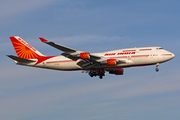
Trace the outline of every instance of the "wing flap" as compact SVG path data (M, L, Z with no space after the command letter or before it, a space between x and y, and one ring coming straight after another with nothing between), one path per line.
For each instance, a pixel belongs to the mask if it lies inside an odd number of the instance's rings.
M90 53L90 60L98 60L102 58L100 56L92 55Z
M84 69L86 69L91 68L96 66L96 62L94 61L84 60L82 60L78 62L77 65L78 65Z
M79 57L75 57L67 53L62 53L61 55L70 59L74 61L76 61L80 58Z

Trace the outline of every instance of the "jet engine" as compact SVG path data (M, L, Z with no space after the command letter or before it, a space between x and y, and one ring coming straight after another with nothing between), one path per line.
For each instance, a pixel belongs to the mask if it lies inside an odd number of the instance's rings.
M121 68L117 69L111 70L110 69L109 74L122 75L123 75L124 70Z
M80 58L83 59L90 59L90 54L87 52L82 52L84 53L80 53Z
M116 59L107 59L107 65L116 65L117 63Z

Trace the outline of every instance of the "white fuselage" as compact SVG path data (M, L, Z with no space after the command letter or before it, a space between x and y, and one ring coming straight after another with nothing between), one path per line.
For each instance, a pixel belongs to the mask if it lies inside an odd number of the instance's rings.
M111 51L100 53L92 53L92 55L94 55L111 58L113 59L122 60L126 62L112 66L105 65L99 66L102 68L106 70L109 70L117 68L123 68L137 66L142 66L151 65L159 63L162 63L172 59L175 55L174 54L159 47L144 47L140 48L136 48L122 49ZM63 56L55 56L38 64L35 63L37 62L37 58L32 60L36 60L36 62L31 63L27 64L15 62L17 64L30 66L37 67L52 69L59 70L71 71L72 70L82 70L84 69L77 65L77 63L81 60L73 61L70 59Z

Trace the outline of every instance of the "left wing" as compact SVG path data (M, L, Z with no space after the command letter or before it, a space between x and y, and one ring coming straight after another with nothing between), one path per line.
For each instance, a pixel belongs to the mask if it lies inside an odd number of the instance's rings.
M94 55L87 52L80 51L70 48L66 47L62 45L57 44L53 42L51 42L45 39L40 37L39 39L44 43L45 43L60 50L64 52L64 53L60 54L74 61L78 61L76 60L81 59L77 64L78 65L84 69L86 69L91 68L95 66L99 66L103 64L112 65L116 65L121 63L125 63L125 61L121 60L113 59L101 56Z
M74 53L78 51L74 49L73 49L60 45L53 42L50 42L45 39L41 37L39 37L40 40L45 43L60 50L67 53Z
M61 54L62 55L74 61L75 61L79 59L84 57L88 57L92 60L97 60L102 58L100 56L92 55L87 52L80 51L70 48L66 47L62 45L57 44L53 42L51 42L41 37L38 38L42 41L42 42L47 44L51 46L56 48L57 49L62 50L60 51L66 52Z

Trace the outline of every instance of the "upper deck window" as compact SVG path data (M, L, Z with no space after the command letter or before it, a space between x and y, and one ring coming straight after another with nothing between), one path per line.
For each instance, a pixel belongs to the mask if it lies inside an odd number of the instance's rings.
M153 49L140 49L140 51L148 51Z
M162 50L164 48L155 48L158 50Z
M121 52L130 52L135 51L137 50L124 50Z

